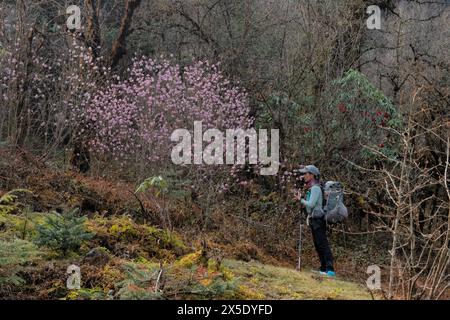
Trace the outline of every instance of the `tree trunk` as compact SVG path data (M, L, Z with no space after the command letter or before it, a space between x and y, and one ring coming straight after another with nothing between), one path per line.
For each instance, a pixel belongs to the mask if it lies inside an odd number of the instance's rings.
M112 68L116 67L121 58L126 54L126 37L130 34L130 30L132 22L132 19L134 12L140 4L142 0L127 0L125 6L125 11L122 17L118 35L112 46L111 57L111 66Z

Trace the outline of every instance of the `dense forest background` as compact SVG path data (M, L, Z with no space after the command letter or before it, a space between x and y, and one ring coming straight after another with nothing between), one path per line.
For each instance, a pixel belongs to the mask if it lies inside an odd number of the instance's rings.
M359 0L338 1L262 0L95 0L73 1L39 0L0 1L0 296L7 298L154 298L201 297L274 298L260 287L236 285L229 269L239 260L294 267L297 261L300 207L292 198L297 166L312 163L321 169L323 179L342 181L350 216L346 224L330 227L330 236L339 274L346 280L365 283L367 266L380 265L382 272L382 289L379 294L382 298L425 299L449 298L450 274L450 191L449 187L450 129L450 5L449 1ZM194 120L201 120L206 128L254 127L280 130L280 171L274 176L261 176L257 165L177 166L170 161L170 134L177 128L192 129ZM65 289L66 268L71 263L81 266L83 290L75 292ZM309 234L303 229L302 265L314 267L317 262ZM66 8L77 4L81 9L81 30L68 30ZM367 29L367 9L371 4L381 7L381 30Z

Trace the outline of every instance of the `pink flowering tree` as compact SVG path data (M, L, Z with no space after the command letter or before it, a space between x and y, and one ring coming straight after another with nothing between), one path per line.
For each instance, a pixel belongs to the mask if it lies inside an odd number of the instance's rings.
M192 131L194 121L202 121L204 130L211 128L222 130L229 128L247 128L251 123L248 100L245 90L231 84L220 70L218 64L211 64L206 61L198 61L183 67L165 58L157 59L143 57L134 59L132 65L127 71L127 75L124 79L117 78L89 96L74 109L74 113L83 125L78 134L88 137L90 149L94 154L101 155L122 163L144 160L149 164L171 161L170 156L173 145L170 140L171 133L177 129L184 128Z
M219 64L212 64L206 61L196 61L186 66L180 66L169 59L141 57L134 59L125 77L114 79L91 94L86 92L86 99L73 109L79 128L78 133L83 139L87 139L91 154L115 164L120 164L140 180L151 175L161 175L164 180L169 179L189 190L195 205L201 208L202 214L194 218L202 231L206 225L209 217L217 204L216 200L221 187L233 168L228 165L217 166L199 165L178 166L171 163L171 151L175 144L170 138L175 129L186 129L193 133L194 121L202 121L203 131L214 128L224 131L230 128L249 128L252 124L252 119L249 115L250 109L247 94L244 89L232 84L220 70ZM168 209L167 221L172 221Z

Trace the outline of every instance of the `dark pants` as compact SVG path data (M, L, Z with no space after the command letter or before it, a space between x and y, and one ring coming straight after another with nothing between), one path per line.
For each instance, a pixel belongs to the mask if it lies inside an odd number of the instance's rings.
M311 228L314 245L319 257L320 261L320 271L326 272L327 271L334 271L333 264L333 257L329 245L327 238L326 231L326 221L322 218L310 219L310 228Z

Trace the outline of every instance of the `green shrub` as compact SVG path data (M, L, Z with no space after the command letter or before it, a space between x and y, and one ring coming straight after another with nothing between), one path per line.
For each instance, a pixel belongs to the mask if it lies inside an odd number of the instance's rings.
M58 251L64 255L71 251L76 252L79 250L83 242L92 238L93 234L86 231L85 226L86 217L77 217L76 215L78 208L66 214L62 215L57 214L46 217L45 223L36 226L37 234L35 241L39 246L45 246L51 249Z
M0 240L0 287L11 284L14 285L19 285L24 283L24 280L17 275L19 273L23 264L31 262L37 259L39 252L34 244L24 240L16 239L10 241Z
M176 263L162 265L163 270L161 274L161 266L157 263L142 262L123 265L124 271L125 279L115 285L119 289L117 295L120 299L131 300L139 300L170 299L176 297L186 299L213 299L231 298L235 297L239 289L239 280L235 278L229 269L218 265L217 261L209 259L205 266L201 260L201 250L180 258ZM160 283L157 281L161 275Z

